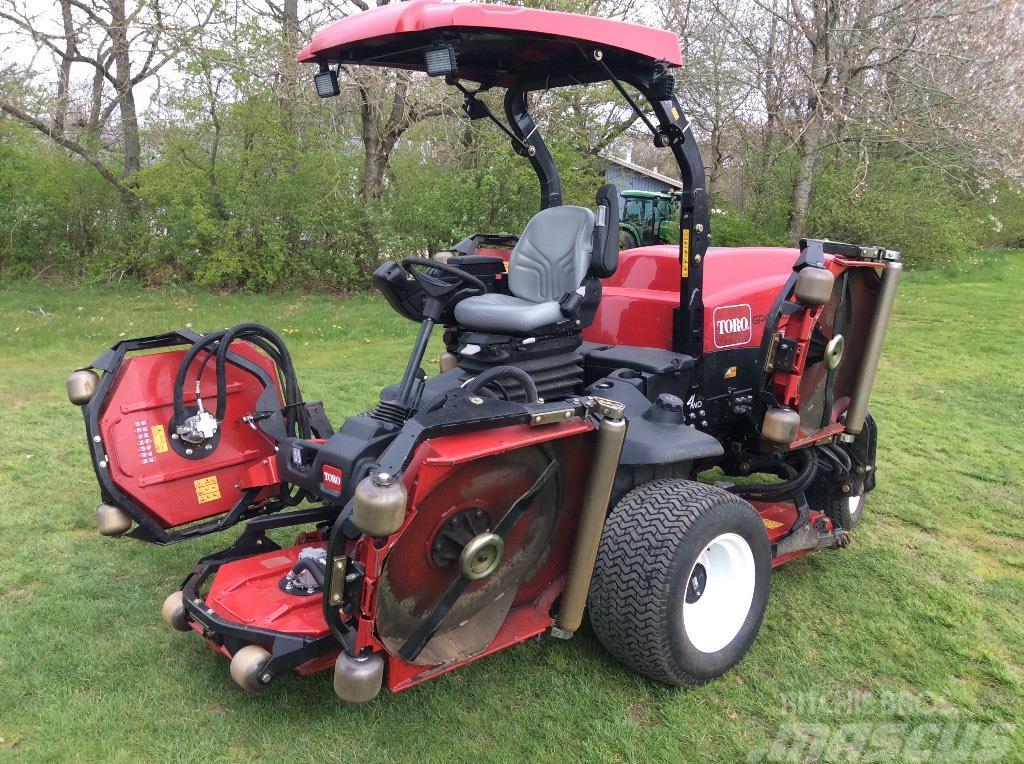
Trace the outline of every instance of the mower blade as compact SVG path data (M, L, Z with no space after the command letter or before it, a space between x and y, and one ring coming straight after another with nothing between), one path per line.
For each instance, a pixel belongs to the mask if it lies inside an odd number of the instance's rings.
M457 601L465 592L471 582L458 573L445 592L425 618L398 651L399 656L410 663L414 661L433 637L437 629ZM534 499L558 470L558 462L553 459L542 473L532 487L517 500L494 528L493 533L504 538L529 507Z

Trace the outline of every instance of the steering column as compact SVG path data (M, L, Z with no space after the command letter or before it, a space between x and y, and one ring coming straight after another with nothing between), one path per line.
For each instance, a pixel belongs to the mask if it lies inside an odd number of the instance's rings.
M457 267L424 258L410 257L402 260L401 265L404 271L418 283L424 294L422 313L424 317L399 389L396 402L408 411L415 409L418 404L422 389L417 383L417 375L423 360L433 328L440 319L449 303L456 294L471 296L486 293L486 286L479 278Z

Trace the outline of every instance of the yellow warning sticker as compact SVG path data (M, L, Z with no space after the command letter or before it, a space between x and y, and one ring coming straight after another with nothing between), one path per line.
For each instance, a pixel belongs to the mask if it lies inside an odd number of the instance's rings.
M221 497L217 476L213 475L194 481L197 500L199 504L206 503L220 499Z
M168 451L168 442L166 437L165 428L163 425L153 425L151 429L153 445L153 449L155 453L164 453Z
M677 108L674 106L672 108L672 115L674 120L678 121L680 118L680 113Z
M763 521L764 526L768 529L773 530L782 527L783 523L778 521L765 518Z
M689 271L690 243L690 230L685 228L682 231L681 254L681 276L684 278L688 277Z

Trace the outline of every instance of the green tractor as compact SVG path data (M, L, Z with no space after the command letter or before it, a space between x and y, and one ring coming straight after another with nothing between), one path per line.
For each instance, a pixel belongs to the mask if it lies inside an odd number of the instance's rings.
M627 190L620 193L624 200L622 216L619 225L619 240L620 250L626 250L641 246L678 243L679 237L678 231L679 225L679 198L677 193L673 194L635 190Z

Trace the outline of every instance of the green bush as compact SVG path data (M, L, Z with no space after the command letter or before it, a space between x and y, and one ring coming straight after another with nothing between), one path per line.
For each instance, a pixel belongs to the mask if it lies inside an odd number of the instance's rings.
M991 201L979 210L981 221L980 232L980 243L987 247L1002 247L1024 249L1024 188L1003 180L985 191L988 198L982 201Z
M540 195L537 177L529 163L511 151L507 139L495 129L474 130L472 143L459 156L430 163L423 162L419 144L411 142L392 161L393 182L382 205L384 226L393 233L392 241L395 248L408 254L434 252L452 244L473 233L519 233L539 207ZM602 181L587 158L581 156L558 134L549 137L548 143L560 171L565 203L593 206L596 191Z
M392 155L382 200L365 205L361 197L362 147L349 128L326 119L323 112L305 112L306 123L284 110L273 90L248 81L246 98L219 107L217 133L202 102L182 101L171 124L151 124L143 134L146 162L132 184L139 201L132 204L91 166L10 120L0 120L0 273L5 279L44 278L90 283L128 280L144 284L191 284L252 292L279 289L346 291L367 289L372 270L383 260L436 252L475 232L519 233L539 206L538 182L529 162L512 152L505 137L488 125L422 122L405 134ZM1024 247L1024 191L1007 180L985 190L985 200L964 193L936 170L890 157L875 157L864 174L849 157L837 153L822 157L810 205L808 235L901 249L913 267L969 266L978 247ZM748 145L728 169L728 182L713 203L712 242L715 246L786 245L795 156L791 147L770 151ZM591 206L601 179L566 125L558 122L546 137L561 173L565 203Z
M303 143L286 126L285 116L274 102L251 99L224 115L215 169L210 168L209 153L200 153L211 137L203 126L193 133L179 132L168 135L159 160L141 172L138 186L153 224L144 245L154 272L184 282L257 291L286 287L334 290L365 289L365 275L375 259L367 254L374 248L371 224L356 195L359 159L309 135Z
M935 169L892 161L875 160L863 175L853 162L824 161L816 180L809 216L809 235L866 245L875 244L903 252L906 263L914 267L939 267L953 264L977 250L978 243L972 234L978 229L976 211L951 190L945 180Z
M751 246L782 245L786 243L784 238L773 232L765 230L757 225L748 213L742 213L724 202L719 202L712 208L711 217L711 225L712 245L729 247L738 246Z
M110 263L111 253L120 251L123 229L128 220L118 192L89 166L68 156L33 132L10 121L0 120L0 270L7 278L54 277L91 278Z

